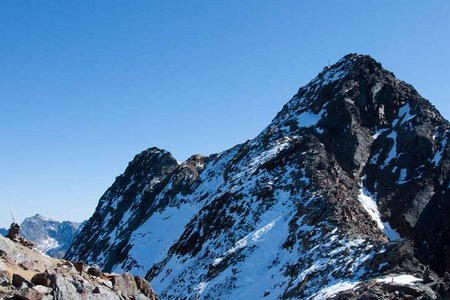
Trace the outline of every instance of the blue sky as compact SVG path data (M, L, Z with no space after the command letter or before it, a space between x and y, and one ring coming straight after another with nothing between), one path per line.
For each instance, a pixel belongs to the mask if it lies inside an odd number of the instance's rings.
M6 0L0 2L0 120L0 227L10 223L9 209L13 210L19 219L38 213L60 220L65 219L80 221L91 216L99 198L137 153L153 145L169 150L180 161L195 153L207 154L218 152L257 135L300 87L310 81L325 66L352 52L370 54L400 78L414 85L419 92L436 106L446 118L450 118L449 98L450 94L450 1L220 1L36 1Z

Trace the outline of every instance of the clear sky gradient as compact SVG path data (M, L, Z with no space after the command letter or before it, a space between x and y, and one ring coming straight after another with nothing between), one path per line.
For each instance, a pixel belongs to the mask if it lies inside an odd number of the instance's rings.
M450 1L215 1L62 1L4 0L0 5L0 227L10 224L9 209L14 211L18 220L38 213L59 220L81 221L92 214L99 198L137 153L151 146L166 148L181 162L194 153L207 154L221 151L257 135L299 88L318 74L325 65L333 63L349 52L370 54L400 78L414 85L419 92L433 103L448 120L450 113Z

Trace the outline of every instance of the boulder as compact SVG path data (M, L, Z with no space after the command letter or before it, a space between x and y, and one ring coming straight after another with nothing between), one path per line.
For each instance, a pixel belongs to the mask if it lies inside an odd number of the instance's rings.
M24 284L29 287L33 287L33 283L28 280L20 275L18 274L13 274L12 281L12 285L16 287L17 288L21 288L23 285Z
M50 274L46 271L45 272L36 274L32 277L31 282L36 285L41 285L47 287L49 287L51 284Z
M25 300L42 300L43 298L43 294L39 292L38 291L28 287L25 287L15 292L14 296L16 299Z
M52 292L52 289L46 286L40 285L36 285L32 288L35 290L39 292L44 295L49 294Z
M64 300L68 299L73 300L81 300L82 298L80 294L77 291L76 287L67 279L61 275L59 274L52 274L51 277L53 286L54 294L54 300Z
M124 274L113 278L112 282L113 284L113 289L123 295L127 297L132 297L136 295L138 291L138 289L134 278L131 274L127 273Z
M4 270L3 270L1 271L0 272L0 286L6 286L10 285L12 280L11 275L8 271Z
M18 265L25 270L32 270L34 268L34 264L33 262L29 260L26 260L22 262Z
M84 272L85 267L84 263L80 261L75 261L77 262L72 262L73 265L76 270L81 274L83 272Z
M93 276L99 277L103 274L102 273L100 269L97 265L94 265L90 267L89 266L88 273L89 274Z

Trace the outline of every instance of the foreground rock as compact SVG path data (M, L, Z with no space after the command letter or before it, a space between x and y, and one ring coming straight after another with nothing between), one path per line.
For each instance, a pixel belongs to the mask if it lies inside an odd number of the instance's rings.
M73 263L69 261L52 258L41 254L19 243L0 236L0 299L21 299L30 300L53 299L67 300L88 299L158 299L147 281L142 278L133 276L127 273L120 275L101 272L97 267L88 266L80 262Z

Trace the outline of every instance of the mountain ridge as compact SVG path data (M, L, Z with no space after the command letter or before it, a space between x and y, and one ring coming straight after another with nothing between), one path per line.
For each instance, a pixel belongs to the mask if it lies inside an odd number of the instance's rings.
M300 89L258 136L220 153L203 157L196 154L180 165L166 150L151 148L136 156L101 199L94 215L76 238L66 257L98 263L107 270L129 271L146 276L163 299L172 297L205 298L212 297L231 298L251 294L256 297L283 298L301 297L311 299L337 286L359 287L378 277L405 273L423 278L427 264L442 277L450 268L450 254L446 249L450 239L443 234L449 224L446 212L450 212L447 202L449 191L449 124L429 102L420 96L413 87L399 80L371 57L357 54L349 54L332 66L326 68L312 81Z

